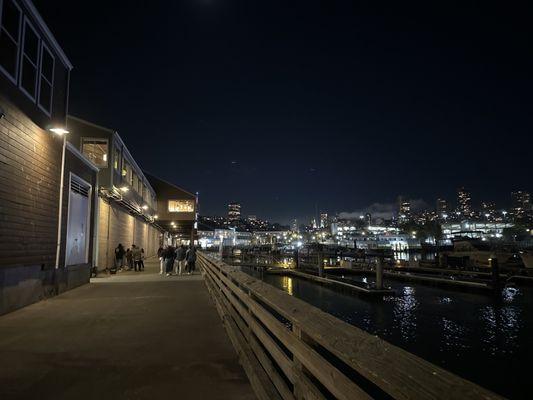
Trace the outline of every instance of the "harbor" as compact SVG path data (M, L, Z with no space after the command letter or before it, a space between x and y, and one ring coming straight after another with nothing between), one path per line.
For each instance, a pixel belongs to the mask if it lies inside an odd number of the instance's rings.
M492 269L458 269L452 266L438 267L433 263L389 262L382 272L382 289L376 289L377 271L377 254L350 264L325 257L320 269L311 257L301 256L297 265L294 254L279 258L258 254L239 257L229 249L225 249L225 261L245 272L348 323L385 340L431 362L508 398L525 399L533 387L528 379L531 355L530 340L533 334L533 296L532 279L523 271L501 270L496 285ZM422 259L420 253L409 258Z

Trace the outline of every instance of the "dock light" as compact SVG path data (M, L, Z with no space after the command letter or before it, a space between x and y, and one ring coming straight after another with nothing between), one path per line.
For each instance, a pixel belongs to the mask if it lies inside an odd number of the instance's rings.
M143 205L142 208L143 210L147 210L148 208L148 206L147 205Z
M119 189L123 192L124 192L124 193L129 191L129 188L127 186L123 186Z
M158 215L154 215L154 219L158 220L156 219L158 219Z
M64 128L60 127L53 127L48 130L58 135L62 135L67 134L70 132Z

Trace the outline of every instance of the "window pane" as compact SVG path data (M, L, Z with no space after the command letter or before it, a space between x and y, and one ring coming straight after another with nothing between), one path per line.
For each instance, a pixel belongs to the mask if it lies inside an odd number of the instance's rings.
M82 153L92 162L99 167L107 167L107 161L108 145L106 140L96 139L87 139L83 138Z
M36 85L36 73L37 71L35 66L25 57L23 57L22 75L22 79L21 83L23 88L32 96L35 97Z
M26 25L25 29L24 40L24 53L36 66L38 58L38 48L39 40L35 32L31 29L29 25Z
M116 150L115 148L114 153L114 169L117 170L118 170L119 166L119 162L120 154L117 148Z
M6 35L4 31L0 31L0 63L5 70L14 78L16 77L17 57L17 45Z
M3 7L2 14L2 26L11 36L18 44L19 37L20 25L20 11L16 7L11 0L6 0Z
M41 81L39 99L39 104L45 109L49 112L51 111L51 99L52 89L50 84L43 79Z
M48 82L52 83L53 79L53 73L54 59L47 49L43 47L41 73L48 81Z
M194 201L190 200L169 200L168 203L168 211L171 212L194 212Z

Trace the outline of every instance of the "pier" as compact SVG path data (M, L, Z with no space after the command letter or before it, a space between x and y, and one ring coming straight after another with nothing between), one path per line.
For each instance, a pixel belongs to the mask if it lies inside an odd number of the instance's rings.
M116 275L93 278L91 283L48 300L43 301L0 317L0 396L1 400L20 399L213 399L227 399L252 400L255 396L213 304L200 274L171 277L159 275L159 262L153 259L148 261L144 272L124 272Z
M125 272L93 278L90 284L0 317L0 355L2 359L0 395L1 399L30 398L37 392L40 398L119 399L133 398L160 399L177 396L182 399L204 398L215 399L359 399L384 398L405 399L422 398L501 399L497 395L343 321L203 253L199 253L200 274L167 277L159 274L158 261L150 259L144 272Z

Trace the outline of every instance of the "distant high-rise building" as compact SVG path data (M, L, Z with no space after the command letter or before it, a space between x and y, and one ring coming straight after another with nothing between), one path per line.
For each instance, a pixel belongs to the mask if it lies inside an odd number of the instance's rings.
M320 216L320 228L326 228L328 225L328 214L326 213L321 213Z
M532 210L531 204L530 193L524 191L518 190L520 191L515 191L511 193L512 204L511 207L511 213L514 219L520 220L530 215Z
M398 221L401 222L405 222L411 219L411 205L410 201L402 196L398 196Z
M311 221L311 226L313 229L317 229L318 227L317 222L315 218L314 217Z
M295 218L292 222L291 226L291 230L294 232L299 232L298 220L296 219Z
M481 207L481 209L482 217L489 220L493 220L496 216L496 206L494 202L482 202Z
M436 202L436 207L437 217L440 218L446 218L448 211L448 205L446 200L444 199L438 198Z
M471 201L471 197L470 192L463 187L462 187L458 189L458 206L457 210L462 216L466 217L470 217L472 214Z
M241 215L241 207L240 203L230 203L228 206L228 219L231 221L236 221L240 219Z

